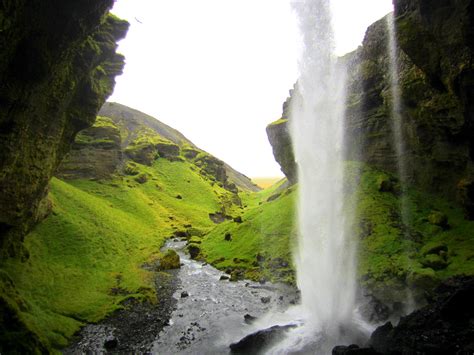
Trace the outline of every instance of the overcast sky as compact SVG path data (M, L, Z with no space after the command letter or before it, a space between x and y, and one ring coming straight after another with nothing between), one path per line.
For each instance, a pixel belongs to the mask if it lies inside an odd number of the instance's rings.
M198 146L226 162L249 177L282 176L279 166L274 160L265 130L267 124L280 118L282 105L298 76L297 65L300 41L296 20L288 0L117 0L112 12L131 23L127 38L120 42L119 51L126 56L126 64L123 75L117 78L117 84L113 96L108 100L121 103L144 112L177 129ZM391 0L332 0L337 54L344 54L356 48L361 43L367 26L392 10Z

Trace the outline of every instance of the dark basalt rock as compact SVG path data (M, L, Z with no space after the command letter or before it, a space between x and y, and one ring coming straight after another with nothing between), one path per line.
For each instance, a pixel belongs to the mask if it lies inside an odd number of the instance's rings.
M275 341L282 338L287 330L297 326L291 324L282 326L277 325L248 335L239 341L230 345L231 353L234 354L257 354L261 352Z
M332 355L376 355L380 354L372 348L361 348L357 345L355 344L351 344L353 345L345 346L338 346L334 347L332 351Z
M296 164L293 152L293 148L288 126L288 120L284 118L268 125L266 129L268 139L272 147L275 159L280 165L282 171L285 175L290 183L294 184L297 180Z
M463 277L449 280L439 286L435 292L436 296L431 303L405 317L402 317L398 325L394 327L388 322L375 330L371 337L370 343L375 350L385 354L413 354L417 353L428 354L470 354L474 349L474 310L471 303L474 298L474 278Z
M474 218L474 111L474 6L471 0L454 1L396 0L394 4L395 10L395 22L398 44L398 66L401 97L402 134L405 140L405 162L407 175L404 179L422 189L459 202L463 205L468 218ZM397 173L397 154L393 143L390 84L390 62L387 51L388 35L386 19L384 18L369 26L361 47L341 58L349 66L346 135L349 139L346 152L348 160L364 161L388 172ZM290 136L287 131L288 108L292 98L297 92L297 86L285 103L283 118L268 126L267 133L276 158L289 181L295 181L296 172ZM391 191L390 183L381 185L381 191Z
M94 126L82 131L77 135L70 152L65 158L61 164L56 175L63 179L75 179L79 178L88 179L108 179L117 169L122 160L121 142L120 131L111 121L105 118L98 118L99 122L105 121L108 125Z

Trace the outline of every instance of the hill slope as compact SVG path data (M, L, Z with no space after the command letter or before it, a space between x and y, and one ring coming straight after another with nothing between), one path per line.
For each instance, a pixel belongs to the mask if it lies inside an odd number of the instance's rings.
M63 161L56 178L52 180L49 195L53 212L25 238L25 246L30 254L29 260L11 259L6 261L0 274L3 285L15 284L15 290L2 289L2 293L21 323L36 335L48 349L58 349L66 345L68 340L84 323L97 321L121 306L123 301L131 297L153 301L158 297L153 286L154 274L162 257L160 248L166 238L177 236L198 237L213 229L219 220L238 216L243 209L241 198L249 192L245 185L232 183L227 177L224 163L199 149L178 132L150 118L120 116L98 117L94 126L79 133L67 158ZM1 344L7 344L14 338L17 343L24 336L7 327L0 337ZM255 189L245 177L237 173L246 184ZM120 106L120 112L136 111Z

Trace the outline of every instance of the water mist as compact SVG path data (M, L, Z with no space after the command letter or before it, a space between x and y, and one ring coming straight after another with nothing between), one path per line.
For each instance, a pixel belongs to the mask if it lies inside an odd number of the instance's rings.
M346 80L345 69L337 60L334 50L333 30L331 20L330 2L326 0L297 1L294 7L299 20L304 48L299 66L300 74L291 107L291 131L295 157L298 164L299 194L298 216L299 220L299 239L296 253L297 283L301 292L302 304L306 317L304 326L316 329L331 337L338 337L340 327L351 322L355 306L355 269L355 247L350 240L347 228L350 217L344 205L343 185L344 179L344 117Z
M400 197L400 207L399 205L401 220L402 224L406 226L410 225L410 219L408 203L406 191L408 182L406 163L406 151L403 133L403 117L401 112L402 106L401 93L399 81L399 65L398 60L399 54L397 48L396 32L393 13L386 15L386 21L388 37L387 50L389 61L390 89L391 95L391 119L392 139L395 151L397 164L397 173L402 193ZM411 291L407 288L404 313L411 313L415 308L415 304Z

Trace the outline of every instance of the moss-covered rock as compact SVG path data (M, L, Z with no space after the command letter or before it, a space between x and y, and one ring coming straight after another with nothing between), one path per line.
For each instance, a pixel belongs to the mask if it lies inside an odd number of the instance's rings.
M275 159L280 165L282 171L290 182L291 183L295 183L297 179L296 163L295 161L291 139L288 126L288 119L282 118L268 125L266 129L268 139L272 147Z
M0 243L1 259L8 255L18 255L22 237L44 214L41 210L46 197L48 182L73 141L77 132L92 125L101 106L113 89L115 76L121 72L124 64L123 56L116 54L116 41L124 37L128 27L128 23L106 14L113 4L113 0L100 0L93 3L45 1L7 1L0 5L0 47L4 49L0 55L0 74L2 84L0 88L0 167Z
M161 256L158 261L158 270L167 270L180 268L180 258L178 254L174 250L170 249L168 249L165 254Z
M99 116L96 121L93 127L80 131L75 140L71 150L61 164L56 175L65 179L89 178L100 179L108 179L116 171L122 161L121 140L120 131L110 118L102 117Z
M190 243L187 247L187 251L189 252L191 259L197 259L201 252L201 248L198 244L194 243Z

